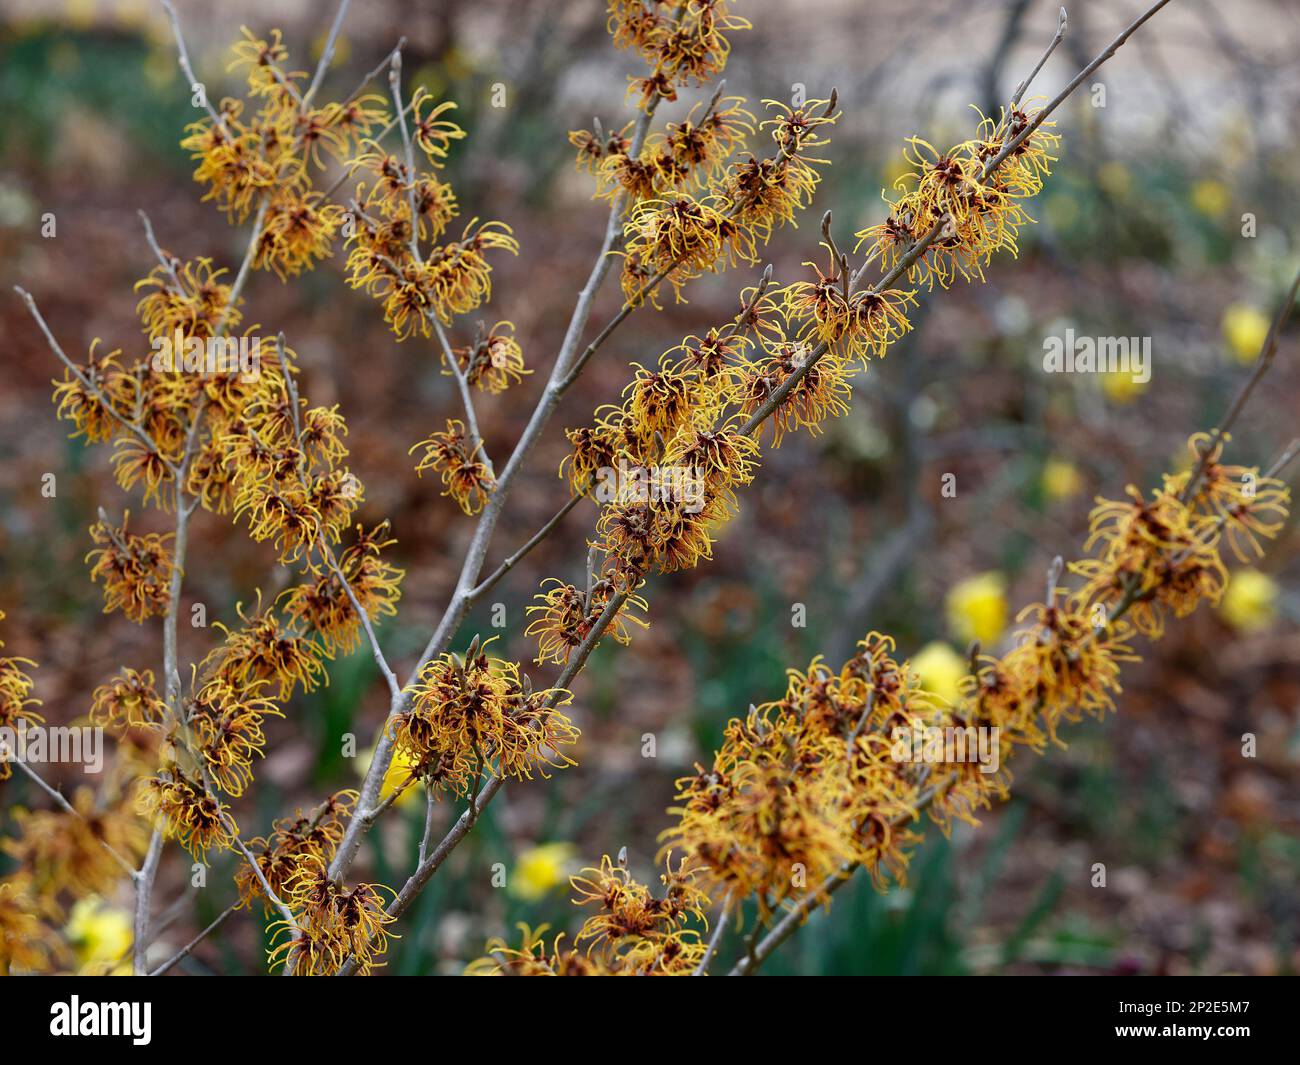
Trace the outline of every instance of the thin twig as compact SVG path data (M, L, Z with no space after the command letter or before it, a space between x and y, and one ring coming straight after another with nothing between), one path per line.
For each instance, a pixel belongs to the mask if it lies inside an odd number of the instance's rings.
M1003 148L986 166L984 176L991 174L1034 133L1051 114L1093 73L1102 65L1144 24L1170 2L1170 0L1159 0L1139 16L1122 31L1053 98L1018 135L1006 144Z
M426 810L425 823L418 851L417 867L424 864L432 837L436 806L434 790L426 785Z
M482 580L469 594L470 603L478 601L529 553L549 536L565 517L586 497L581 494L575 494L570 496L557 512L542 525L524 544L508 557L487 577Z
M396 118L401 134L404 149L406 166L408 208L411 228L409 244L413 258L418 263L422 261L419 247L420 217L416 209L416 187L417 183L413 143L406 123L405 108L402 101L401 78L402 61L400 51L393 51L391 58L389 77L390 90L397 114Z
M333 551L328 545L324 545L325 558L330 568L341 584L361 622L371 648L374 659L387 684L392 698L400 698L401 687L381 648L368 613L363 607L349 581L338 562Z
M1029 86L1064 38L1067 28L1068 19L1066 9L1062 6L1059 11L1058 29L1055 35L1036 65L1026 78L1019 84L1011 99L1011 109L1017 108Z
M162 976L186 957L206 938L220 927L239 907L240 903L234 903L229 906L215 919L175 954L148 974L150 977Z
M428 312L429 317L450 371L456 382L465 414L472 454L479 455L490 476L495 480L495 471L485 447L479 428L472 396L466 373L462 369L442 324L432 312Z
M177 467L165 457L156 441L136 423L128 419L118 411L111 400L86 373L69 358L53 334L38 308L32 295L20 286L14 286L15 290L24 301L29 312L37 323L52 351L74 376L88 393L93 396L103 409L143 443L175 477Z
M333 58L338 37L351 0L341 0L309 88L302 94L301 107L306 110L324 78Z
M138 210L138 215L145 231L147 243L161 264L168 272L178 292L183 291L183 287L179 276L176 267L179 260L162 249L157 240L149 217L145 211Z
M202 82L197 79L192 68L177 13L170 0L161 0L162 5L168 15L178 51L178 61L192 91L196 87L202 90L204 105L214 123L223 129L227 129L224 119L211 104L206 88Z
M403 35L399 39L395 46L377 65L364 75L356 87L343 101L341 106L346 107L355 101L364 92L365 88L391 65L394 54L400 53L406 45L408 39ZM382 137L383 133L378 136Z
M1229 433L1259 382L1270 368L1276 356L1279 337L1293 311L1300 285L1300 272L1299 270L1274 318L1263 343L1252 373L1243 384L1222 420L1212 431L1209 438L1201 448L1199 459L1179 497L1184 503L1190 499L1218 443Z
M709 967L718 947L729 920L729 911L734 892L726 900L718 917L713 931L707 943L705 952L691 976L703 976L708 974Z

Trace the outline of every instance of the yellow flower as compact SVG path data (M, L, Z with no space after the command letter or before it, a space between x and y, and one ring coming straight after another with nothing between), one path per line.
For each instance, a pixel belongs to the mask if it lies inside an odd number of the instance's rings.
M89 896L79 900L74 904L65 932L83 966L95 966L102 972L105 964L111 967L123 966L133 943L133 928L131 915L126 910L109 906L100 896Z
M1250 364L1257 359L1271 324L1267 315L1255 306L1242 303L1234 303L1225 310L1221 324L1223 335L1235 359L1241 364Z
M1123 404L1130 402L1148 388L1148 382L1138 381L1131 372L1116 371L1103 373L1101 377L1101 387L1107 398L1116 403Z
M1219 607L1220 614L1234 627L1244 632L1256 632L1267 628L1276 617L1277 584L1272 578L1254 569L1240 569L1233 574Z
M1226 211L1230 204L1230 194L1227 188L1219 181L1208 179L1196 182L1191 189L1191 202L1196 210L1207 217L1218 217Z
M388 798L394 791L408 781L412 770L417 767L409 752L398 749L394 754L384 778L380 795L381 801ZM422 788L413 782L407 786L395 803L400 807L408 807L422 800ZM356 770L359 776L364 776L374 753L373 747L356 760Z
M1132 176L1130 172L1123 164L1116 162L1109 162L1100 167L1097 174L1098 182L1107 193L1116 198L1122 199L1132 186Z
M958 702L960 694L959 686L968 669L968 662L947 644L941 641L934 641L927 645L911 659L910 666L917 676L923 689L950 703Z
M1061 501L1077 495L1083 489L1083 478L1077 467L1067 460L1051 456L1043 466L1040 482L1043 494L1050 501Z
M957 638L963 641L979 640L986 647L996 641L1005 628L1008 611L1005 578L999 572L991 571L968 578L954 586L947 595L946 606L949 628Z
M534 845L520 854L511 877L509 890L512 895L526 901L535 901L543 897L559 885L567 882L567 867L576 853L575 846L567 841Z

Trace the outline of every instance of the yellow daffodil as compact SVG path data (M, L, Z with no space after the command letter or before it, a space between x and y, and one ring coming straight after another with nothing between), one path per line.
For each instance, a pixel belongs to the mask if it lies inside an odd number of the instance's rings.
M388 798L393 792L409 780L411 770L415 767L415 763L408 753L400 749L395 752L384 779L381 790L381 801ZM422 800L422 789L415 782L407 785L395 804L401 807L409 807ZM355 760L357 774L363 777L375 752L372 747Z
M1043 466L1040 482L1043 495L1050 501L1060 501L1074 497L1081 491L1084 485L1083 477L1077 467L1066 459L1050 457Z
M945 600L949 627L954 636L963 641L979 640L986 647L996 641L1006 626L1008 611L1005 578L999 572L989 571L963 580L952 588Z
M1270 327L1270 318L1256 306L1243 303L1234 303L1225 310L1221 325L1224 338L1232 355L1239 363L1249 364L1257 359Z
M1149 382L1138 381L1131 372L1116 371L1101 373L1100 378L1101 388L1106 397L1111 401L1118 404L1128 404L1147 389Z
M935 641L926 645L911 661L912 670L917 674L922 688L950 703L955 703L960 697L959 683L968 670L968 662L949 645L941 641Z
M1098 182L1107 193L1116 198L1123 198L1128 192L1132 185L1132 174L1122 163L1114 162L1108 162L1100 167L1097 173Z
M568 867L577 852L575 846L567 842L554 842L535 845L522 852L517 859L509 883L509 890L512 895L526 901L535 901L542 898L556 887L567 882Z
M1270 626L1276 617L1276 602L1278 595L1278 586L1272 578L1254 569L1241 569L1233 574L1219 607L1220 613L1229 624L1243 632L1257 632Z
M1203 215L1213 218L1223 215L1230 205L1230 193L1226 186L1219 181L1208 179L1196 182L1191 189L1191 201L1194 208Z
M90 896L79 900L73 906L65 932L75 951L83 972L109 973L113 975L130 973L129 955L133 940L132 916L125 910L111 906L98 896Z

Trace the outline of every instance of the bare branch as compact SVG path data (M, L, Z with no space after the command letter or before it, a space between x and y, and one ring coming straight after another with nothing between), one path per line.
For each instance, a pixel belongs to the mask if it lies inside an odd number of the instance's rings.
M169 18L177 47L179 64L191 89L195 87L203 87L203 100L205 108L215 124L225 130L226 126L223 118L212 105L205 87L196 77L192 68L177 13L170 0L160 0Z
M466 374L461 368L442 324L432 312L427 312L428 318L432 324L450 372L455 379L465 414L472 454L479 454L490 475L495 479L495 471L488 455L479 429L473 400Z
M150 916L152 891L164 843L162 834L156 827L151 836L145 859L135 878L135 898L133 960L133 970L136 975L145 975L147 971L147 955L150 938Z
M341 0L310 85L302 97L301 104L303 110L307 108L323 80L333 58L338 37L351 0Z
M1058 46L1063 40L1067 30L1067 15L1065 7L1061 7L1059 13L1058 30L1042 56L1029 74L1018 86L1011 99L1011 105L1012 109L1017 108L1029 86Z
M586 496L579 494L575 494L570 496L557 512L542 525L524 544L508 557L487 577L482 580L469 594L469 602L476 602L489 592L500 580L530 552L550 535L560 523Z
M227 907L220 915L170 958L148 974L151 978L164 975L186 957L206 938L220 927L239 907L239 903L234 903Z
M25 303L29 312L38 324L50 348L89 394L121 425L146 445L175 476L177 472L175 465L165 458L160 447L147 432L136 423L126 418L116 409L111 400L88 375L68 357L53 334L38 308L32 295L20 286L13 286Z
M1229 433L1259 382L1271 367L1277 352L1279 337L1293 311L1300 285L1300 271L1298 271L1287 294L1277 312L1263 343L1252 373L1243 384L1222 420L1212 431L1209 438L1201 449L1199 459L1180 495L1180 499L1185 501L1191 498L1212 454L1220 441Z

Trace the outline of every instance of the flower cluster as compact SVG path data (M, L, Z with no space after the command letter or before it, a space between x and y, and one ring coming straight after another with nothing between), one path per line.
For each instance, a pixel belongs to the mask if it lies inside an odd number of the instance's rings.
M314 187L314 179L330 162L345 162L387 117L384 98L360 93L341 103L329 103L318 107L305 100L300 84L308 78L304 72L284 69L289 57L278 30L267 40L258 38L245 28L229 69L246 72L248 99L225 98L203 118L190 125L182 144L197 164L194 179L208 188L203 199L214 201L232 221L241 221L260 209L255 265L284 277L295 276L332 253L332 240L345 222L343 209Z
M242 906L250 906L257 900L268 914L273 904L266 894L262 881L266 882L278 898L284 895L290 882L298 872L303 860L309 858L328 866L343 835L345 821L354 812L357 795L355 791L342 791L330 797L308 816L300 810L293 817L276 820L268 836L249 839L248 846L257 864L257 873L247 863L239 866L235 878Z
M1241 558L1261 552L1259 538L1276 536L1289 510L1289 488L1255 469L1222 463L1224 436L1197 434L1189 443L1195 466L1165 479L1148 499L1131 487L1127 503L1099 500L1091 518L1090 557L1068 567L1084 581L1070 594L1055 587L1062 570L1054 565L1048 601L1024 608L1013 646L1001 658L979 654L977 644L953 702L925 690L909 662L897 660L893 638L872 632L837 670L816 657L806 671L790 670L785 696L730 722L712 764L678 781L673 825L662 834L666 852L683 851L692 895L684 910L699 917L711 902L733 910L752 900L764 922L781 908L827 903L836 882L864 866L879 889L903 880L920 835L915 826L923 811L946 833L956 819L975 824L978 811L1008 796L1012 778L1005 764L1019 747L1041 752L1058 739L1059 726L1114 711L1122 665L1138 660L1130 644L1135 633L1160 636L1166 614L1184 617L1202 600L1216 603L1228 578L1220 557L1224 539ZM660 926L640 927L647 913L644 890L629 888L626 871L605 862L574 883L583 899L603 906L577 937L605 949L594 961L526 929L519 949L494 941L470 972L561 975L619 971L622 958L654 958L656 971L694 971L701 955L694 937L675 942L670 965L665 965Z
M877 262L883 274L902 267L908 283L948 286L957 278L983 280L983 270L995 253L1004 250L1016 254L1019 229L1031 220L1023 203L1041 191L1061 138L1050 130L1054 123L1043 119L1040 107L1015 105L1003 110L997 119L982 117L974 137L944 152L919 137L910 138L905 155L910 168L895 181L896 197L884 196L890 211L885 221L858 232L859 246L867 245L867 262ZM922 254L911 262L913 249L926 238L933 238Z
M537 663L551 662L566 666L571 656L593 630L614 595L614 581L601 579L594 582L589 593L555 578L547 578L542 585L545 590L537 596L541 602L526 609L531 620L524 635L537 636L539 643ZM632 612L647 610L647 602L640 596L634 594L629 596L607 626L606 633L617 642L626 645L631 639L629 624L645 628L649 623Z
M463 422L457 419L448 419L444 430L411 447L411 452L423 447L424 453L416 467L417 474L421 474L427 469L438 473L444 488L443 494L451 497L466 515L473 515L482 510L495 486L495 478L482 457L482 441L471 441Z
M907 310L916 303L912 290L854 290L842 261L837 263L833 247L826 244L832 260L830 269L825 273L813 263L804 263L815 271L816 280L795 282L782 291L784 317L791 323L796 323L799 340L807 349L820 342L834 352L837 359L858 360L865 366L871 357L882 358L890 345L911 330Z
M328 863L317 854L309 852L300 856L284 885L287 905L294 917L271 926L280 943L269 952L272 965L283 964L292 975L333 975L349 959L355 960L358 975L368 975L384 962L379 961L392 934L387 928L395 919L385 912L384 892L393 893L381 885L364 883L348 889L335 882L328 873Z
M383 559L381 552L396 541L387 537L388 523L384 522L367 531L361 524L356 527L354 541L337 554L336 568L309 569L303 573L304 581L284 592L278 600L282 612L298 626L298 633L309 632L315 636L323 654L351 653L361 642L361 619L353 602L372 620L395 615L404 571ZM281 671L279 679L283 699L285 691L286 676Z
M102 443L111 440L122 428L121 417L129 417L135 406L136 384L134 377L121 366L121 350L115 350L105 355L97 355L98 339L90 346L87 364L76 373L67 369L61 381L55 382L54 398L58 418L72 422L75 427L73 436L81 436L89 443Z
M758 126L775 144L775 155L760 160L743 152L753 116L731 100L709 114L705 127L712 129L715 114L723 119L699 149L683 155L668 142L648 141L635 169L611 155L601 164L607 192L615 174L622 190L635 196L624 227L625 237L621 281L627 302L636 306L647 298L656 303L659 284L666 280L679 300L681 287L693 277L737 263L753 264L775 228L793 221L797 212L807 207L820 180L819 168L827 162L810 153L828 143L822 131L838 119L833 100L810 100L796 107L770 100L765 102L773 115ZM684 187L689 177L700 189L693 194Z
M411 766L408 782L422 778L428 787L457 795L471 794L488 772L516 779L531 779L535 773L547 778L548 770L577 764L558 749L575 744L580 733L560 708L569 704L573 696L563 689L535 690L516 664L490 656L476 638L461 659L450 652L429 663L414 686L410 709L391 718L389 726L396 743L398 757Z
M451 141L465 137L464 130L443 116L456 106L450 102L435 104L422 88L416 90L409 106L412 128L407 132L405 114L396 117L408 142L405 159L384 149L376 140L367 140L348 166L366 179L357 186L352 202L352 231L348 237L349 285L363 289L382 304L384 316L399 341L413 335L430 336L434 320L446 325L456 316L474 310L490 298L492 268L485 253L498 250L518 254L518 244L505 223L470 221L459 239L437 243L460 211L453 188L435 174L445 161ZM422 151L430 169L422 172L417 168L414 146Z
M810 154L827 143L823 130L838 119L833 100L800 100L792 106L768 99L771 116L760 124L742 97L722 97L719 91L710 101L697 103L680 123L668 123L663 133L628 135L631 127L607 135L600 129L571 131L569 141L577 150L577 165L597 176L596 196L622 206L625 212L621 281L627 304L636 306L647 300L657 307L660 284L667 281L679 301L681 286L691 278L736 262L753 263L772 232L809 203L826 161ZM719 0L643 4L640 0L610 0L608 25L617 45L638 49L652 69L649 75L631 80L648 115L661 100L676 100L678 87L690 81L701 83L723 71L730 49L723 31L750 27ZM761 160L746 151L749 140L757 132L769 135L776 153Z
M327 545L337 544L364 495L363 485L340 461L348 454L341 438L347 430L336 410L308 409L278 366L263 374L258 394L230 421L220 442L227 453L235 518L245 518L254 541L271 541L285 564L324 555ZM283 349L279 363L291 368L292 352Z
M689 82L701 85L723 71L730 52L730 43L723 32L752 28L748 21L731 13L728 0L670 0L669 4L654 0L607 0L607 26L616 46L636 50L651 69L647 75L630 78L629 95L636 94L646 109L656 99L676 100L676 88Z
M31 875L19 872L0 880L0 975L48 972L66 959L69 952L53 926L53 920L59 912L33 890Z
M93 691L90 719L94 725L119 732L129 728L152 729L162 725L167 712L166 704L154 689L154 673L150 670L137 671L130 668L124 668L121 674Z
M266 742L262 725L267 716L283 716L280 710L260 694L265 682L258 681L235 687L221 677L206 682L184 705L184 714L190 747L201 756L204 778L223 793L233 798L241 796L253 777L252 761L263 756Z
M140 821L122 804L103 805L92 789L80 786L71 797L72 810L13 810L15 836L0 843L0 849L20 863L31 876L33 890L53 900L63 889L78 897L110 894L125 874L107 847L123 855L143 855L147 842L147 835Z
M169 838L174 838L197 860L206 864L207 852L213 848L219 851L231 849L239 829L230 814L228 806L215 797L201 781L195 779L197 771L188 776L178 765L164 765L157 773L140 781L137 796L137 807L142 815L149 819ZM178 756L189 759L185 751L177 749Z
M462 373L470 386L492 394L499 394L533 371L525 368L522 350L514 334L514 325L509 322L499 322L479 337L473 345L456 349L454 353Z
M35 663L29 659L17 657L0 656L0 728L17 730L23 722L33 725L40 725L45 719L30 708L41 704L31 697L33 683L24 668L34 667ZM0 758L0 781L7 780L13 772L8 758ZM0 610L0 621L4 620L5 614ZM4 646L4 642L0 640L0 651Z
M572 976L576 975L667 976L692 974L707 950L696 929L686 927L689 922L704 923L708 898L695 882L695 871L682 861L674 868L670 855L661 878L662 893L658 894L632 877L623 854L615 863L606 854L598 867L585 869L571 878L575 904L593 909L570 947L564 944L564 935L556 937L549 949L544 940L546 925L534 930L521 924L522 943L514 948L499 939L488 942L486 955L467 966L466 975Z
M585 129L569 133L569 141L577 150L577 165L597 177L599 198L612 201L621 191L635 202L678 188L704 189L755 130L756 117L746 108L743 97L725 97L708 106L697 102L682 122L668 124L665 133L648 135L640 153L632 157L626 130L603 139Z
M114 526L103 518L90 527L91 538L98 546L87 555L92 581L104 583L105 613L120 609L129 619L138 623L152 616L164 614L168 608L173 564L166 545L171 535L135 534L128 531L129 513L124 514L121 526Z
M1138 631L1151 638L1161 635L1166 614L1184 618L1204 598L1217 605L1229 581L1219 552L1223 537L1240 563L1252 562L1263 555L1260 539L1277 536L1288 512L1289 489L1278 480L1259 476L1259 471L1220 461L1227 438L1198 434L1188 442L1196 467L1167 478L1147 498L1131 486L1126 501L1100 501L1092 516L1092 535L1087 545L1096 555L1070 567L1087 581L1081 600L1113 611L1123 604ZM1193 469L1200 472L1192 490Z
M893 640L874 633L859 645L859 653L836 672L816 658L806 672L792 671L784 699L752 709L745 718L732 720L712 766L678 782L677 824L664 835L669 846L681 846L700 867L711 895L736 902L753 897L765 915L788 897L799 897L847 863L867 864L874 878L903 872L915 836L900 824L915 809L922 786L921 766L893 761L887 732L895 723L935 721L940 707L909 670L893 657Z
M236 328L242 320L242 313L231 304L232 286L224 279L229 271L215 268L211 259L201 257L189 262L174 260L156 267L135 286L137 292L144 291L136 308L146 335L151 341L163 337L171 337L179 330L185 337L212 338L224 328Z

